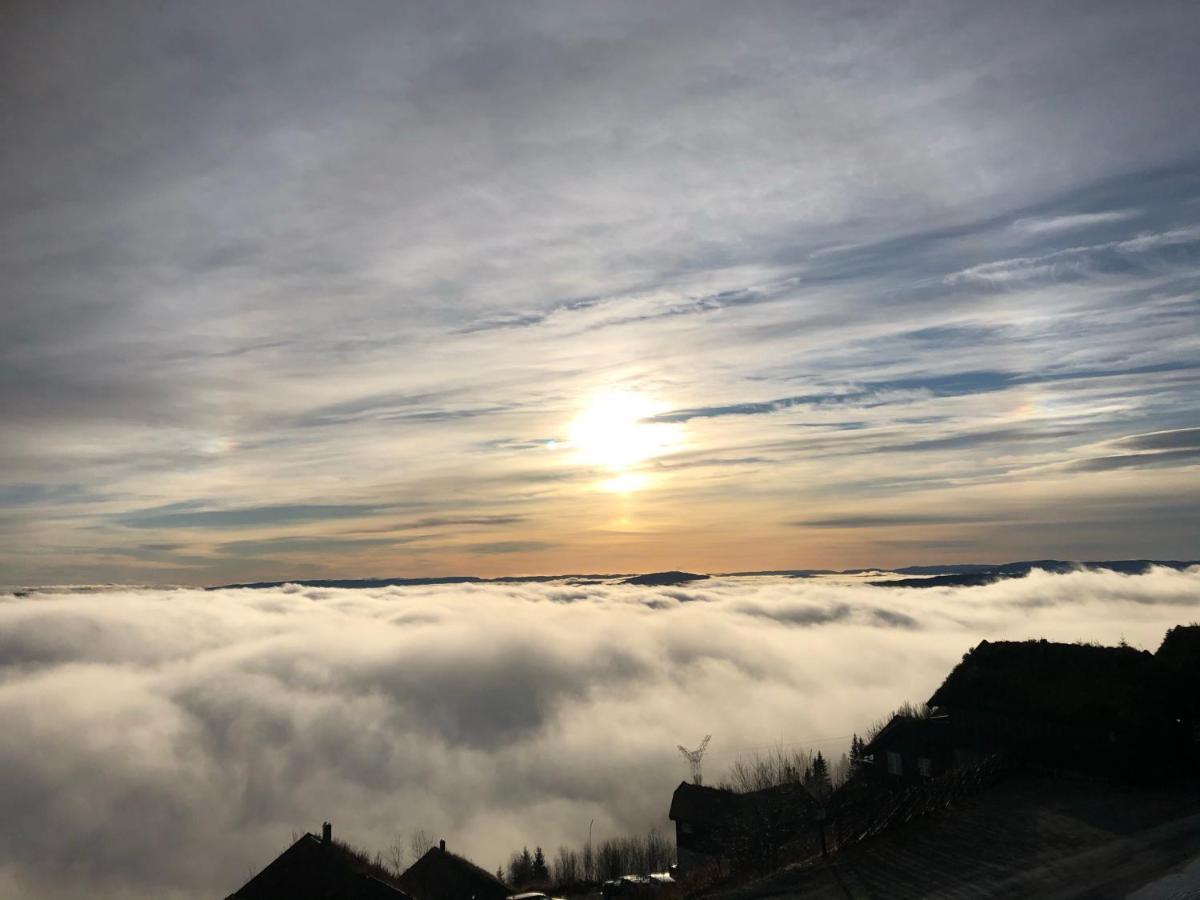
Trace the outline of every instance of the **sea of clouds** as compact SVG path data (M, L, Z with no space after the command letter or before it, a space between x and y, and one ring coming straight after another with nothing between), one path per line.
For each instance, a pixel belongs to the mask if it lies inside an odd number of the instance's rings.
M1127 576L1108 572L1040 573L983 587L912 589L876 587L856 579L716 578L682 587L651 588L614 584L520 583L362 589L49 589L0 597L0 897L224 897L286 847L294 835L332 819L337 836L379 851L419 826L492 871L521 845L582 844L591 825L595 839L666 827L671 792L688 771L675 746L713 735L704 770L712 782L746 749L801 741L832 756L904 700L926 700L961 655L982 639L1031 638L1130 643L1153 651L1169 626L1200 619L1200 568Z

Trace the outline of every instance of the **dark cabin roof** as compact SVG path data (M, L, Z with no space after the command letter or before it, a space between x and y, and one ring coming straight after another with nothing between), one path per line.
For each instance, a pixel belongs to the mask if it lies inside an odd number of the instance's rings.
M669 812L669 820L704 825L710 825L726 821L736 814L739 805L739 795L734 792L685 782L681 782L674 792Z
M755 824L774 826L801 820L821 806L801 784L787 784L742 794L731 791L682 782L673 794L669 815L670 820L706 826L737 824L747 826Z
M897 714L863 747L862 752L867 755L873 755L881 750L899 745L914 744L932 744L949 741L950 721L948 716L921 717Z
M512 893L511 889L492 874L464 858L437 846L430 849L401 875L397 881L400 887L418 900L502 900Z
M326 843L313 834L305 834L271 863L231 896L228 900L411 900L408 894L399 888L395 879L381 867L372 863L360 853L337 841Z
M1039 641L1011 642L982 642L964 657L930 699L927 705L953 711L986 712L1085 723L1109 724L1116 720L1130 721L1163 714L1170 695L1167 673L1151 654L1128 647L1107 647Z

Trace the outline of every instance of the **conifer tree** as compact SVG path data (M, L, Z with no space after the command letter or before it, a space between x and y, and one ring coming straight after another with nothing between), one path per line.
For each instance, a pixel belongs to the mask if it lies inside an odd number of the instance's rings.
M527 846L519 854L514 852L509 865L509 881L512 886L519 887L529 884L533 877L533 859L529 852Z
M853 734L849 757L850 763L850 774L851 776L861 773L866 763L863 751L865 743L857 734Z
M823 798L831 792L831 782L827 763L820 751L818 751L812 763L811 778L811 789L818 798Z
M532 880L536 882L546 882L549 878L549 873L543 851L541 847L537 846L533 857L531 870Z

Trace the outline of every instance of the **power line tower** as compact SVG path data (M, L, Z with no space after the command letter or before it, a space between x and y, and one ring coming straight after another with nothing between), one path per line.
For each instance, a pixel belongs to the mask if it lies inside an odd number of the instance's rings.
M691 766L693 783L702 786L701 760L707 746L711 738L711 735L706 735L697 749L690 751L681 745L677 745L680 752L687 759Z

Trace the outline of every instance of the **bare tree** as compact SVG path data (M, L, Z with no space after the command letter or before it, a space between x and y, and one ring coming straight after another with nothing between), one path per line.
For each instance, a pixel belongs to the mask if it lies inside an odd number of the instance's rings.
M648 874L666 870L674 860L673 843L654 828L643 836L629 836L607 839L600 844L596 852L595 864L596 868L595 880L615 879L628 874Z
M432 837L426 832L424 828L415 828L411 833L409 841L409 848L414 861L423 856L434 844Z
M800 749L788 749L780 746L766 753L757 752L735 760L731 766L726 779L720 786L740 793L747 793L786 784L803 783L806 772L811 772L815 755L812 751Z
M406 851L404 839L402 834L397 833L393 841L385 848L384 855L385 860L388 867L394 874L399 875L404 871L406 859Z
M553 880L556 885L572 884L580 879L580 860L579 853L565 845L559 846L553 867Z
M597 881L596 864L594 849L590 839L584 846L581 856L581 863L584 879L588 881Z

